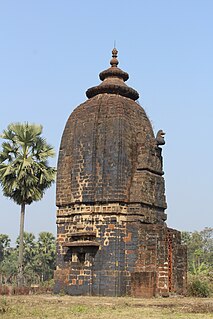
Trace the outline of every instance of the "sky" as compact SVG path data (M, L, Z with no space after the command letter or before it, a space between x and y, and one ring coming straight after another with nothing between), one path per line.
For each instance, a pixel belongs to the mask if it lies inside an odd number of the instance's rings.
M60 141L66 121L75 107L86 100L85 92L88 88L100 84L98 74L108 67L115 40L118 51L119 67L130 74L127 84L137 90L140 95L139 101L151 120L155 132L162 128L166 133L166 143L163 147L164 166L166 186L168 226L176 229L189 231L200 230L206 227L213 227L213 149L211 140L213 116L213 0L208 0L90 0L0 0L0 133L12 122L25 122L43 124L43 135L56 151L56 157L49 162L56 167ZM27 206L25 228L26 232L33 232L36 236L42 231L49 231L56 235L56 226L55 185L45 193L41 201ZM14 243L18 235L20 208L13 202L3 196L0 189L0 233L8 234Z

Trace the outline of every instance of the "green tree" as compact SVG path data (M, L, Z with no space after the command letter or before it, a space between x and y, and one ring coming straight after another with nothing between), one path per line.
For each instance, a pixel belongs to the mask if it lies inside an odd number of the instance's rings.
M41 136L42 132L42 126L40 125L25 123L11 123L1 136L5 140L2 144L2 150L0 153L0 182L3 190L3 194L13 200L17 204L21 206L20 223L20 231L19 235L20 239L19 249L18 274L18 284L23 285L23 239L24 229L25 207L35 201L39 201L43 197L45 190L51 186L55 179L56 170L48 165L48 158L54 156L54 151L52 146L47 143L45 139Z
M9 283L11 284L15 282L16 280L18 269L18 252L16 248L10 247L7 254L2 262L0 262L0 278L1 283L5 283L5 284Z
M25 281L24 283L27 284L35 279L36 276L35 271L35 260L38 253L37 250L37 243L35 239L35 235L32 233L24 232L23 237L23 273ZM20 237L18 237L16 241L17 246L16 246L19 251L20 240ZM30 281L29 279L30 277Z
M212 291L213 293L213 228L206 227L202 231L186 232L182 232L182 243L187 245L188 265L188 294L194 296L205 297L209 296Z
M211 267L212 271L213 271L213 228L207 227L200 232L203 240L203 250L205 255L205 259L208 265Z
M8 253L8 249L10 248L10 241L11 241L8 235L4 234L0 234L0 261L1 263L4 259L5 255L9 254Z
M213 271L213 228L207 228L207 227L203 229L205 230L200 231L188 232L182 232L182 242L187 245L188 257L188 268L189 272L196 274L198 274L202 272Z
M5 283L9 282L12 283L13 277L17 275L17 250L9 246L11 241L8 235L4 234L0 234L0 283Z
M38 239L37 244L37 270L40 276L42 282L51 279L53 276L53 272L55 268L56 252L56 242L55 238L52 233L48 232L41 232Z

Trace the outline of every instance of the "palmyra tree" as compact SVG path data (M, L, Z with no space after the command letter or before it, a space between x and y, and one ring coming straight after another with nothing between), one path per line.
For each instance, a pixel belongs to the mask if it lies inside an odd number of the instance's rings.
M21 205L19 243L18 276L18 284L23 285L23 237L24 229L25 207L35 201L39 201L43 197L45 190L51 186L55 179L56 170L48 165L48 158L54 156L54 150L52 146L48 144L45 139L41 136L42 132L42 126L40 125L24 123L11 123L1 136L4 140L0 154L0 182L3 190L3 194L13 200L16 204Z

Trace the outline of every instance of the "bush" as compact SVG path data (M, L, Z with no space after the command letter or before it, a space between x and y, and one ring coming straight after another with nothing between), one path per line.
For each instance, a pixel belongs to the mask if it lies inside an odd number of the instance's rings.
M0 314L6 313L9 309L9 306L6 300L7 299L1 298L0 303Z
M195 278L189 283L188 288L188 294L189 296L200 297L209 297L211 293L211 291L209 285L206 281L201 281L200 279L196 278Z

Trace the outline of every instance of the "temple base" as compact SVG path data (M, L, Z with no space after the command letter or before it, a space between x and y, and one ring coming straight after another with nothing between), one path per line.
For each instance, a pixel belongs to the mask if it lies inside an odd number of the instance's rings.
M138 297L151 297L161 295L167 295L171 293L185 294L186 290L187 261L186 254L186 247L181 244L180 232L167 227L164 221L156 223L150 221L146 223L142 220L140 214L135 211L131 218L122 211L123 208L117 204L105 206L94 206L91 212L85 204L83 209L79 204L79 210L73 210L73 208L59 209L57 223L58 223L57 268L55 272L55 293L63 292L72 295L122 296L128 295ZM159 211L159 216L163 216Z

